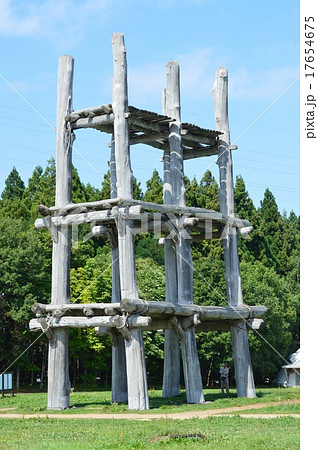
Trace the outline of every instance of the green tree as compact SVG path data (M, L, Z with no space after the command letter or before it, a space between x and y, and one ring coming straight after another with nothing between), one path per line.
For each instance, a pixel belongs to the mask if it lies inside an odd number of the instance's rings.
M198 194L198 206L206 209L220 211L220 207L218 195L219 195L219 188L218 184L216 180L212 174L211 171L207 170L202 178L200 182L200 186Z
M88 201L86 187L81 181L77 170L73 165L72 168L72 202L75 203L80 203Z
M251 354L256 380L259 384L267 377L273 379L284 361L281 359L299 348L299 336L295 331L299 322L299 297L292 292L284 277L276 273L273 268L268 268L257 261L252 263L241 263L242 284L244 303L251 305L256 304L265 305L268 309L268 313L264 321L266 326L258 332L256 331L252 332L249 339L250 343Z
M13 168L5 182L5 188L1 196L2 200L9 200L16 199L21 200L23 196L23 194L25 190L25 186L18 172L14 166Z
M246 186L242 176L237 176L235 185L234 190L234 198L235 212L238 217L252 221L256 211L256 209L246 189Z
M50 263L47 259L46 253L43 249L39 233L33 228L26 228L23 220L15 218L2 218L0 225L0 309L1 313L0 320L0 339L8 351L3 351L1 365L3 369L17 357L36 337L29 332L28 322L32 316L31 307L35 302L42 302L48 300L50 293ZM25 358L14 367L19 367L23 362L24 368L42 364L35 358L29 360ZM35 348L39 349L39 345Z
M26 218L28 216L28 212L21 201L25 190L25 186L18 172L14 166L12 170L5 181L5 188L3 192L2 192L0 205L1 211L2 216L9 217L17 218L23 216Z
M159 203L159 204L163 203L163 182L159 175L158 171L155 169L153 172L152 177L146 182L146 186L147 188L143 197L143 200L149 202Z

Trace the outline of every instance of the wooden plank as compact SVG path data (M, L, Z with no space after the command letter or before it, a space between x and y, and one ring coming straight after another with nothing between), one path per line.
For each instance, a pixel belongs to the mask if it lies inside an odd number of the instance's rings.
M133 194L132 183L132 174L130 162L129 134L128 117L127 72L126 52L123 35L115 32L112 37L114 74L113 79L113 95L114 129L116 171L118 183L117 188L118 196L131 199ZM125 340L128 393L128 409L149 409L149 404L143 341L142 332L137 329L131 332L132 338L129 342ZM119 260L121 291L122 298L128 297L138 298L138 293L136 277L134 245L134 238L130 230L133 226L131 221L122 219L122 215L118 215Z
M63 56L59 58L58 75L57 104L56 147L56 183L55 206L59 208L72 201L72 149L73 137L70 126L65 126L64 116L71 113L72 107L73 58L69 56ZM49 342L48 365L48 409L65 409L69 407L70 382L69 377L68 350L68 333L66 329L56 329L53 342ZM52 280L51 301L52 305L70 303L70 285L69 281L70 271L70 228L58 226L57 231L57 242L53 241L52 260Z
M216 126L222 133L219 138L218 144L219 152L218 162L220 177L220 192L219 196L221 213L230 217L234 217L234 190L232 160L231 150L229 149L230 143L230 136L228 116L228 75L225 67L221 67L217 70L215 83L212 90L214 105ZM255 397L255 390L252 367L248 344L248 334L245 322L242 321L239 327L232 327L232 342L237 392L238 397ZM227 294L227 298L229 305L238 306L243 304L240 270L237 247L237 235L227 226L222 240L223 245L225 262L225 273Z

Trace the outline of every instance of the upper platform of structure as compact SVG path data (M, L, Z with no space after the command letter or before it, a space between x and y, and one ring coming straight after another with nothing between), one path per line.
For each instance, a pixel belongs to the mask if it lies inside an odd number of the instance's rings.
M171 117L130 106L127 115L128 116L130 139L130 145L138 144L142 143L163 150L169 148L169 124L175 121ZM189 159L218 154L217 140L221 132L202 128L196 125L188 123L182 123L181 128L181 136L183 148L183 159ZM114 125L114 116L111 103L99 106L76 111L66 117L66 121L70 123L73 130L83 128L93 128L103 132L112 134Z

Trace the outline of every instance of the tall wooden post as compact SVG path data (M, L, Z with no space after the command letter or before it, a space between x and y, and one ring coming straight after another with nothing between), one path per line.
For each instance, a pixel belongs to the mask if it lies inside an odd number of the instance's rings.
M179 66L177 62L171 61L166 65L167 77L166 102L167 115L176 120L170 123L169 128L170 164L170 176L171 184L172 202L179 206L186 206L186 201L184 181L183 156L183 151L181 139L181 117L180 94L180 85ZM203 403L204 399L202 381L200 368L197 351L195 336L195 330L191 328L184 331L181 341L182 359L186 391L187 399L187 403ZM175 244L176 248L177 274L178 303L183 304L189 304L193 303L193 270L190 240L180 232L179 237L179 242Z
M234 188L231 149L229 149L230 143L230 136L228 116L228 74L225 67L220 67L216 73L216 79L212 91L215 115L216 129L222 132L218 142L218 162L220 177L220 208L222 214L234 217ZM237 392L238 397L255 397L255 390L252 367L248 343L248 333L245 321L241 321L235 326L231 327L233 354ZM236 229L233 227L226 226L225 233L225 237L222 241L223 245L225 261L225 274L228 304L232 306L240 306L243 302L240 270L237 246L237 240Z
M116 337L116 346L112 346L112 402L121 403L126 403L128 400L126 366L125 346L124 339L119 333ZM112 249L112 302L117 303L121 301L120 274L119 269L119 252L118 247L116 249ZM111 186L110 193L111 191L110 198L117 198L117 177L116 172L115 149L114 136L112 136L110 164L110 180Z
M162 393L162 397L171 397L179 395L180 391L180 351L179 338L177 332L173 329L165 329L164 352L164 367ZM175 243L172 239L166 239L164 248L165 254L165 275L166 301L174 303L178 303L178 286L177 263ZM164 204L176 204L177 200L175 193L172 190L172 186L170 164L170 149L164 149L164 171L163 198ZM166 90L164 90L163 107L163 114L167 116L166 105Z
M69 56L61 56L59 60L58 73L57 106L56 147L56 185L55 206L61 207L72 201L72 147L73 137L69 123L65 122L65 116L72 113L73 58ZM54 341L49 343L48 366L48 409L65 409L69 407L69 397L70 389L68 355L68 330L61 328L52 330L54 337ZM53 242L52 261L52 280L51 303L55 305L70 303L70 228L57 226L57 239Z
M133 191L131 166L130 161L129 134L128 116L127 73L126 53L123 34L115 33L112 37L114 71L113 82L113 100L115 152L117 181L117 192L119 197L132 198ZM125 341L127 374L128 398L128 409L149 409L144 349L142 333L140 329L131 329L131 341ZM136 277L133 226L133 221L123 219L119 213L118 220L118 241L121 295L122 299L139 299Z

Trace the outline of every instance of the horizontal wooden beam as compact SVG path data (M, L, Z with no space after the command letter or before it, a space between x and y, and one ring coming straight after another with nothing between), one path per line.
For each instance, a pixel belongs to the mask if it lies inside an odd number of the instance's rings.
M38 209L41 214L45 215L51 215L56 212L58 215L63 215L68 214L75 210L82 212L82 208L89 210L102 210L111 209L115 205L120 204L121 198L115 198L113 199L108 199L97 201L91 202L73 203L69 203L61 207L48 207L44 205L39 205Z
M146 315L155 319L161 318L162 319L171 316L179 316L184 318L197 315L197 320L203 321L234 320L240 320L244 319L248 320L264 318L268 309L264 306L254 306L244 305L233 307L229 306L225 307L217 306L201 306L193 304L187 305L182 305L169 302L149 301L138 299L125 299L118 303L107 303L71 304L54 305L50 304L36 303L32 306L33 313L40 317L51 313L56 319L65 316L72 316L78 314L89 317L102 315L113 316L127 312L131 314Z
M76 121L80 118L89 118L97 116L99 116L112 113L112 105L110 104L106 104L102 105L79 110L73 112L65 117L65 121L66 121L71 123Z
M169 315L182 316L186 317L191 315L198 314L201 321L206 320L239 320L265 317L268 309L264 306L256 306L242 305L233 307L231 306L224 307L216 306L202 306L191 304L190 305L178 304L169 302L147 301L139 299L124 299L120 302L121 310L130 313L141 314L145 313L151 317L160 317Z
M198 158L211 156L216 155L218 155L218 149L217 145L213 145L215 146L209 146L193 148L184 148L183 151L183 159L185 160L194 159Z
M97 129L101 131L102 128L105 128L109 134L112 133L113 129L114 118L114 114L104 114L106 115L84 118L80 118L71 124L72 130L80 129L91 128Z
M121 206L127 206L140 205L144 210L175 214L190 215L194 216L202 220L212 220L232 226L240 228L247 227L251 226L249 220L242 219L235 217L231 217L224 215L219 212L196 207L190 207L173 205L163 204L158 204L150 202L146 202L138 200L128 199L121 199Z
M52 318L49 322L48 328L93 328L101 326L105 327L120 328L124 327L122 316L114 315L116 316L93 316L91 317L63 316L59 318ZM143 316L130 316L127 320L125 325L131 328L142 328L148 326L151 322L151 318ZM43 318L30 319L29 325L30 331L39 331L43 330Z
M121 312L120 303L114 303L82 303L80 304L74 303L58 305L51 304L35 303L31 308L33 313L39 316L46 316L47 313L53 313L55 317L59 317L66 314L70 315L74 314L79 313L83 315L91 316L91 310L96 315L99 311L103 315L111 316L117 314Z
M212 320L200 322L200 323L195 325L195 332L201 332L218 331L222 332L231 331L231 327L237 323L241 322L241 318L240 320ZM150 324L142 328L142 330L147 331L157 331L169 329L173 329L174 327L173 323L171 322L170 318L163 319L157 318L153 318ZM261 319L253 319L251 320L247 320L247 326L249 330L261 329L265 322ZM109 333L113 328L104 327L100 327L95 327L95 331L99 336L103 336ZM181 327L182 325L182 319L181 321Z

